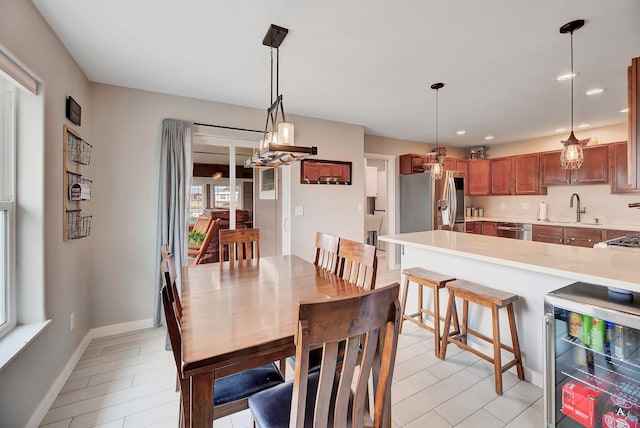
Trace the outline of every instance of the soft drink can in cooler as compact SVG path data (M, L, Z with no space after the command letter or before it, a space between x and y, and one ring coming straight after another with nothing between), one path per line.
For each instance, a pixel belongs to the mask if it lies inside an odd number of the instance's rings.
M606 322L601 319L593 318L593 325L591 331L591 338L590 345L593 350L599 352L604 352L604 346L606 331Z
M581 339L582 333L582 315L574 312L570 312L568 317L569 327L569 335L576 338Z
M591 338L591 331L593 323L593 318L590 316L586 315L582 315L582 341L585 345L589 347L590 346Z

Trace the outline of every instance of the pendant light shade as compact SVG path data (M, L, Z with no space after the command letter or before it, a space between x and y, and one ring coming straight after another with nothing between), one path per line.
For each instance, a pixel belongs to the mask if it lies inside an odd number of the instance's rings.
M571 132L569 138L561 142L564 146L561 152L561 167L568 170L581 168L584 159L584 155L582 147L586 145L590 139L579 140L575 136L573 131L574 115L574 86L573 82L575 78L573 63L573 32L583 27L585 20L574 20L564 25L560 29L561 34L570 33L571 45L571 77L571 107Z
M435 83L431 85L431 89L434 89L436 92L436 106L435 129L435 162L431 166L431 175L434 180L442 179L443 174L443 167L442 162L444 161L443 156L441 157L439 148L438 147L438 90L444 87L444 83Z

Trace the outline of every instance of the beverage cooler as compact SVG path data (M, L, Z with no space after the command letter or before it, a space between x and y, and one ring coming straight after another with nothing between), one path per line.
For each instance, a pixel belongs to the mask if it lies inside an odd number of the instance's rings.
M640 294L584 283L575 283L545 295L545 377L544 400L546 427L571 427L640 428L640 314Z

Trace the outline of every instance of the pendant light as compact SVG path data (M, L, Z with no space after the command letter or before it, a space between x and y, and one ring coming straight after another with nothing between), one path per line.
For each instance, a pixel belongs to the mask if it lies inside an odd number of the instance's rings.
M263 40L263 45L270 47L271 70L270 79L270 105L267 111L267 115L264 134L264 145L272 144L294 146L294 125L287 122L284 110L282 94L279 93L279 48L288 33L288 29L272 24L271 24ZM274 101L273 83L274 67L273 53L274 47L276 52L276 77L275 81L276 87L276 97ZM281 112L281 121L278 116Z
M584 156L582 147L586 145L590 139L578 140L574 134L573 130L574 120L574 80L575 76L573 64L573 32L583 27L585 20L575 20L561 26L559 31L563 34L570 33L571 45L571 102L571 133L567 140L561 142L564 146L561 152L561 163L562 169L579 169L584 161Z
M431 84L431 89L434 89L436 92L436 105L435 128L435 162L431 166L431 175L434 180L441 179L443 174L443 167L442 163L444 159L441 159L440 151L438 147L438 93L439 89L444 88L444 83L438 83Z

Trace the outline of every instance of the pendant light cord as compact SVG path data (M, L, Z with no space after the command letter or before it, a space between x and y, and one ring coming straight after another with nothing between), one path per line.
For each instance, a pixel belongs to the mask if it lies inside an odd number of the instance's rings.
M573 134L574 124L574 79L575 79L573 59L573 31L572 29L570 36L571 60L571 76L572 74L571 83L571 131Z
M439 89L436 89L436 122L435 126L436 142L436 158L438 158L438 120L439 106L439 102L438 98L439 94Z
M274 102L273 98L273 47L271 47L270 50L270 99L270 105Z

